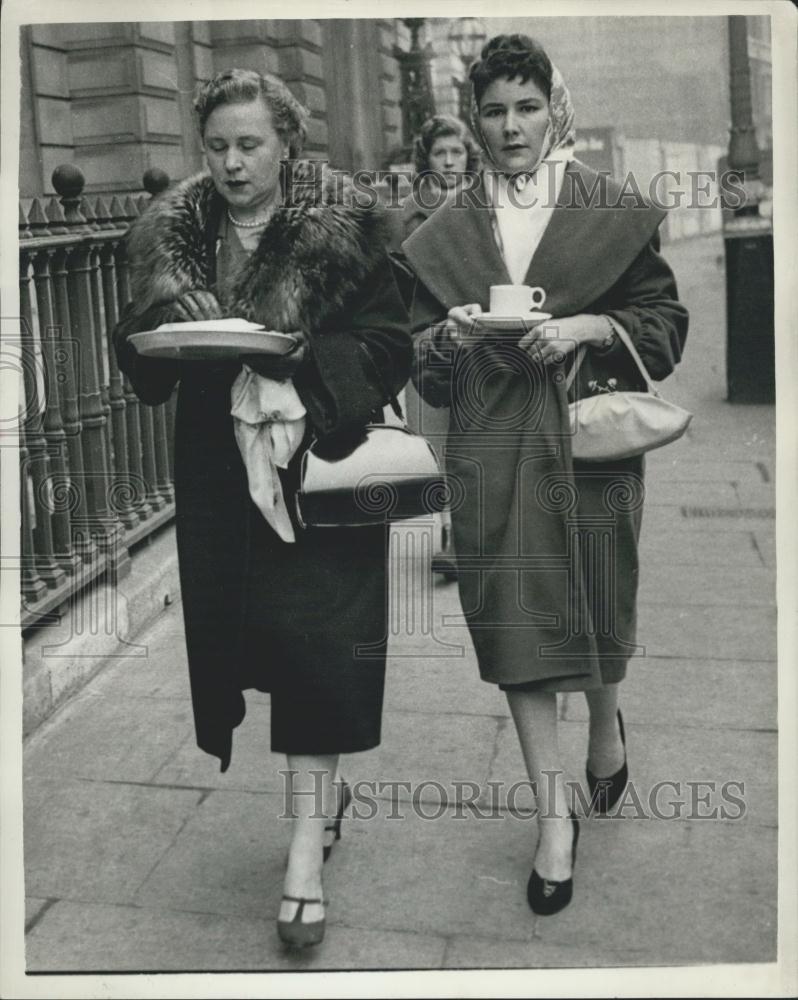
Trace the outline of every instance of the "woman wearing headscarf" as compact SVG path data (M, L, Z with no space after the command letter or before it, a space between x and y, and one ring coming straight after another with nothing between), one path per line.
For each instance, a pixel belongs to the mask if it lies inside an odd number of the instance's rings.
M133 228L129 243L132 300L114 335L120 365L144 404L164 403L179 381L175 437L176 531L197 745L229 768L233 731L245 717L245 688L271 692L271 750L286 754L292 794L285 804L294 822L277 929L284 942L298 946L319 943L326 928L321 868L339 831L346 789L335 790L339 754L363 751L379 745L385 664L387 528L301 528L293 508L302 457L314 438L331 446L354 438L408 379L412 350L406 315L386 253L383 220L378 212L359 206L342 180L325 174L320 163L298 160L308 115L281 80L237 68L220 73L201 87L194 105L209 173L189 178L160 196ZM159 359L138 354L128 337L168 322L210 321L236 316L295 337L296 347L284 357L260 355L228 361ZM358 656L358 647L369 647L368 658Z
M428 403L452 407L446 449L447 470L463 494L453 514L461 599L483 678L505 691L537 802L539 835L526 893L535 914L555 914L571 901L579 824L569 801L557 739L557 691L585 691L590 717L586 770L594 809L606 813L616 804L628 781L624 728L617 695L636 641L637 548L643 501L643 459L588 464L572 460L566 374L577 347L587 349L571 390L571 399L613 389L646 389L617 331L627 330L654 379L665 378L680 360L688 317L678 299L673 274L659 253L658 228L665 213L636 197L630 205L617 184L574 159L574 114L566 84L540 45L525 35L502 35L489 40L470 72L473 89L472 127L488 162L478 180L460 199L451 199L402 245L416 278L411 294L413 328L427 331L417 338L416 387ZM542 286L552 320L542 329L495 333L479 324L478 315L487 311L491 285Z

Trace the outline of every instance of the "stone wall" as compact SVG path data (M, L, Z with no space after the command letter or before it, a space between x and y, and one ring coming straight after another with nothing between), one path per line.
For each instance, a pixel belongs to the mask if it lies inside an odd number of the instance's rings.
M86 193L138 191L144 170L159 166L174 180L201 169L201 151L192 116L191 102L195 85L225 67L236 66L279 74L311 113L306 151L308 156L324 158L345 169L380 167L389 149L402 140L399 81L393 45L407 43L403 28L388 20L301 20L134 22L24 26L21 35L22 79L20 192L23 199L52 193L51 174L60 163L76 163L86 176Z

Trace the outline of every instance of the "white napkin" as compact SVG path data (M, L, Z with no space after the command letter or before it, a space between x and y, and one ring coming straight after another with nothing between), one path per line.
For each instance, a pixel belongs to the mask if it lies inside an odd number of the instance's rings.
M306 411L291 380L278 381L262 377L245 365L231 388L231 401L235 435L247 472L250 495L268 523L285 542L295 542L294 530L287 510L277 469L286 468L304 437Z

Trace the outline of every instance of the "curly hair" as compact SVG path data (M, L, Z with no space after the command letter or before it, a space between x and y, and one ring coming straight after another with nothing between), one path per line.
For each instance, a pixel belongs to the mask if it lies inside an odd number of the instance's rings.
M216 108L226 104L243 103L261 98L269 109L276 132L289 145L289 157L297 158L301 152L307 132L308 111L293 95L285 84L277 77L245 69L232 68L223 71L198 87L193 104L200 135L204 136L205 128L209 117Z
M531 78L549 100L551 95L553 68L549 57L538 41L524 34L496 35L484 45L480 58L470 67L469 76L473 86L475 99L478 107L486 88L495 80L520 78L521 83L526 83Z
M428 118L423 124L414 141L413 151L415 168L418 175L422 175L430 171L429 155L436 140L443 137L454 136L462 142L467 152L466 172L476 172L480 165L480 149L469 129L461 120L449 115L440 114Z

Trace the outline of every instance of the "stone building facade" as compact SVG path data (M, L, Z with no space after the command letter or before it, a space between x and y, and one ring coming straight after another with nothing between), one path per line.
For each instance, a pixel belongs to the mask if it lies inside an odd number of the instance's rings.
M322 20L306 19L179 22L136 22L28 25L21 32L22 75L20 193L23 198L52 193L51 173L58 164L73 163L84 172L87 193L140 190L142 174L150 167L162 168L175 180L201 168L201 151L190 108L194 87L224 67L235 66L277 73L312 112L306 154L327 159L345 169L379 166L391 148L401 142L400 79L395 51L410 44L406 27L391 20Z
M348 170L383 168L410 138L403 124L400 61L411 45L408 27L397 19L267 20L37 24L23 27L20 38L22 74L20 192L23 199L52 193L51 173L58 164L74 163L84 172L87 193L139 191L146 169L157 166L176 180L201 168L202 158L191 110L193 88L218 70L234 65L278 73L312 112L306 153ZM632 168L646 172L677 166L688 169L714 164L728 145L729 111L728 25L726 17L594 17L484 19L485 35L520 30L540 38L562 71L572 92L585 155L600 142L612 145L612 166L619 172ZM458 83L466 69L447 41L456 19L428 18L420 32L420 45L430 53L430 82L437 111L455 114L458 107ZM770 29L768 17L748 17L752 102L760 147L771 145Z

